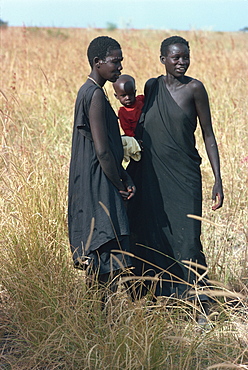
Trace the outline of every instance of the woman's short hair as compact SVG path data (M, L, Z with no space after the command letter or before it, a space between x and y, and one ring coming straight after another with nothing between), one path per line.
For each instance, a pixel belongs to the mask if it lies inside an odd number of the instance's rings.
M88 47L87 54L89 63L92 69L93 65L93 61L95 57L97 57L101 60L103 60L109 55L112 50L121 49L121 47L119 43L114 39L110 37L106 36L99 36L91 41Z
M162 56L167 56L168 51L168 47L171 45L176 44L183 44L187 46L190 50L189 46L189 42L187 41L183 38L179 36L172 36L168 38L167 38L161 43L160 54Z

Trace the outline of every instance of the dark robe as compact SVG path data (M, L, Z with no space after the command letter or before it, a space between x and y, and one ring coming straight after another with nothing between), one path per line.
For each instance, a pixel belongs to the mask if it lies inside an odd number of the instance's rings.
M196 262L201 265L206 266L205 260L200 239L201 229L200 221L188 218L187 214L202 216L202 188L200 167L201 159L195 147L195 139L194 134L197 124L191 121L173 99L166 87L162 75L156 79L146 100L138 130L142 127L143 153L135 178L137 187L136 199L131 202L129 212L131 231L133 242L131 251L140 258L134 260L137 275L156 275L162 278L156 285L155 295L169 296L173 294L180 297L186 297L190 287L187 283L194 284L196 277L182 261L186 260ZM198 268L200 275L205 271ZM142 264L141 259L148 262ZM146 286L150 285L147 281Z
M110 252L112 248L128 250L129 226L125 207L121 196L118 190L111 182L104 173L96 155L94 144L92 138L89 117L89 109L93 93L98 87L89 83L85 83L79 90L75 106L75 112L69 178L68 203L68 217L69 239L75 267L87 267L88 262L93 262L93 269L98 270L100 274L107 273L113 270L119 269L120 265L115 258L110 259ZM120 135L117 117L108 101L106 100L105 112L109 143L117 165L121 172L121 164L123 157L123 148ZM125 265L127 261L121 252L114 255ZM110 214L108 215L99 202L102 202ZM94 220L93 230L91 224L93 218ZM117 236L118 242L115 241ZM93 231L91 236L91 228Z

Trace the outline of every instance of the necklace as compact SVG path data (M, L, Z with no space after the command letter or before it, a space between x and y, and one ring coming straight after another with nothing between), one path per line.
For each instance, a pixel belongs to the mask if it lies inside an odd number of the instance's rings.
M102 89L102 88L92 77L88 76L88 80L89 79L96 85L100 88Z
M106 100L109 101L107 94L106 89L100 86L92 77L88 76L88 80L89 79L97 86L101 89L103 90Z

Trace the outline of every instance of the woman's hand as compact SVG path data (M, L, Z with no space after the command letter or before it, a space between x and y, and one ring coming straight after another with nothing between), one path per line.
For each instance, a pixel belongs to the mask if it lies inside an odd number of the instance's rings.
M215 182L212 193L212 199L213 201L212 210L214 210L214 211L222 207L223 202L224 198L223 190L222 185L222 183L220 179L218 182Z
M127 188L127 190L129 194L128 198L127 198L128 200L132 198L135 194L136 193L136 189L135 185L129 185Z
M127 191L121 191L121 190L119 191L123 199L124 200L128 200L132 198L135 194L136 191L136 187L134 185L131 185L127 186Z

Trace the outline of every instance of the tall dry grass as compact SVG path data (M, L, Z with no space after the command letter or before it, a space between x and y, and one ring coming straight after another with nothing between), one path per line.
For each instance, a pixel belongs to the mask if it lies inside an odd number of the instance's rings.
M132 304L121 288L108 304L109 312L107 319L101 311L97 292L86 290L83 274L73 269L68 244L66 215L67 205L67 186L74 104L77 91L90 72L85 51L92 37L106 34L105 30L79 29L6 28L1 30L1 83L1 232L1 278L0 341L1 369L25 370L32 369L180 369L248 369L248 338L247 297L248 293L247 208L248 159L247 146L247 94L248 62L247 33L188 32L117 30L108 34L120 42L124 53L123 72L131 74L136 78L138 93L142 93L146 79L165 73L159 59L160 42L168 36L178 33L190 41L192 62L188 74L201 80L206 86L210 99L214 128L220 151L225 200L223 208L215 213L211 211L211 192L213 177L205 152L199 128L196 134L198 147L203 160L203 216L208 222L203 222L202 239L209 267L209 275L219 292L209 326L202 332L194 321L196 307L188 303L165 298L152 308L146 300ZM107 92L114 108L118 108L111 85L107 84Z

